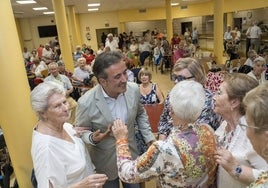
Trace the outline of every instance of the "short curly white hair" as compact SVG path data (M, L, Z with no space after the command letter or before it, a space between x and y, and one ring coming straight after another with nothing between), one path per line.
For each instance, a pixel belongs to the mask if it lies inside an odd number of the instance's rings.
M180 119L185 121L191 123L195 122L200 115L205 102L205 91L202 85L199 83L195 81L191 80L186 80L178 83L174 86L170 93L170 104L174 112L175 116L176 116Z
M44 82L35 87L31 93L30 97L31 101L31 105L34 112L36 113L40 120L41 119L43 118L40 115L41 112L45 112L47 110L48 106L48 101L51 96L56 93L65 95L65 90L62 85L52 81L48 81Z

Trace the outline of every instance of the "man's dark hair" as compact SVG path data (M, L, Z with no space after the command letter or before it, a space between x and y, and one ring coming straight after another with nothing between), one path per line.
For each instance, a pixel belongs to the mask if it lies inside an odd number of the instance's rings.
M122 54L119 52L114 51L110 51L108 52L104 52L99 55L95 60L93 67L93 72L97 79L101 78L105 79L109 76L104 71L112 65L120 62L123 58Z

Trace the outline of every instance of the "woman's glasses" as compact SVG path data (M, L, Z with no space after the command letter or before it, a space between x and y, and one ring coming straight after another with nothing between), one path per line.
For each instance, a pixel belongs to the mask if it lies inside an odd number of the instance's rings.
M194 78L194 76L186 77L181 75L177 75L173 74L171 77L172 80L175 81L179 82L185 80L189 79Z
M239 127L240 125L241 129L245 130L247 128L260 129L259 127L246 125L247 124L243 124L239 122Z

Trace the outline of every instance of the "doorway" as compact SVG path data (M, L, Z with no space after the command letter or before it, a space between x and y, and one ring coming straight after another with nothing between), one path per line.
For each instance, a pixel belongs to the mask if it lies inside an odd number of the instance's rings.
M233 22L234 20L234 27L238 27L238 31L239 29L242 33L241 29L242 27L242 18L234 18Z
M192 32L192 22L181 22L181 33L183 36L186 30L187 27L189 31Z
M102 37L103 33L106 37L107 35L107 34L111 33L114 34L118 34L118 28L104 28L100 29L96 29L97 42L98 44L99 46L99 44L104 42L104 46L105 45L105 41L104 38L107 39L104 37Z

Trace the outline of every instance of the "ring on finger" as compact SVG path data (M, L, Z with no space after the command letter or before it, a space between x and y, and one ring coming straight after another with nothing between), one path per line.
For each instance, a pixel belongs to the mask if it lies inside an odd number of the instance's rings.
M98 188L100 184L98 182L97 184L96 182L95 187Z

